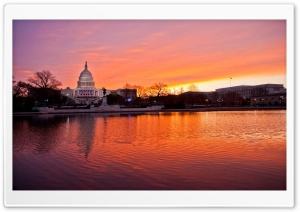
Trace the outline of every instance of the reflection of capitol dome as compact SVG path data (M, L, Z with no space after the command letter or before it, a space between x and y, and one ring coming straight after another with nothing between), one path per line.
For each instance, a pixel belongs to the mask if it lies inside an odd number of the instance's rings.
M77 86L78 88L85 87L94 87L94 82L91 72L87 69L88 65L87 67L87 61L85 64L85 68L81 73L79 77L78 86Z

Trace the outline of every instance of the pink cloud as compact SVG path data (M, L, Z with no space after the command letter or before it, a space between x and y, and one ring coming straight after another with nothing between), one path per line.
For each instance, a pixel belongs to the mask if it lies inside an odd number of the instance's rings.
M17 21L14 25L14 75L22 77L27 74L19 70L29 70L40 71L44 69L50 70L66 86L76 86L76 82L80 73L84 68L84 64L86 60L97 84L106 84L112 88L116 88L128 82L148 86L157 81L163 81L169 84L189 83L219 79L230 76L246 76L250 79L262 76L284 75L286 70L286 34L286 21L263 21L257 20L247 21L150 21Z

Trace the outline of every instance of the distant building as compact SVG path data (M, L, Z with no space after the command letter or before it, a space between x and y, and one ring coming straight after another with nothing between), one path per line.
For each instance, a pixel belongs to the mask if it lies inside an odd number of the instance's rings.
M271 94L260 95L252 96L250 98L250 106L286 106L286 93L273 93Z
M282 84L263 84L261 85L244 85L222 88L217 89L211 92L194 92L190 91L182 94L184 96L188 96L189 100L195 103L202 102L203 105L208 103L213 105L224 106L240 106L244 105L253 106L285 106L286 102L286 88L284 88Z
M67 101L68 102L73 102L77 104L99 104L102 99L104 95L103 90L102 88L95 88L95 85L94 80L92 74L88 69L87 63L86 61L84 68L84 69L80 74L79 79L77 82L77 88L73 89L72 90L69 86L65 89L61 89L61 94L73 101ZM115 93L121 96L125 99L125 101L129 102L137 98L137 93L136 89L118 89L116 90L106 90L105 96L106 95L108 95L112 93Z
M68 87L65 89L61 89L61 94L65 96L74 100L76 104L96 104L100 102L104 95L103 93L103 89L95 88L95 84L91 73L88 69L87 63L86 61L84 70L80 73L79 79L77 83L77 88L73 89L72 89ZM111 91L107 90L106 91L106 95L109 95Z
M231 87L216 89L216 92L220 94L220 95L225 94L231 92L233 92L239 95L244 98L249 98L252 96L269 94L284 93L286 93L286 89L284 88L282 84L264 84L260 85L253 85L255 86L244 85Z
M122 96L125 100L126 101L128 102L129 100L129 102L137 98L137 90L135 89L117 89L116 92L118 95Z
M74 96L73 91L74 93L74 89L72 89L69 87L65 88L67 89L62 89L61 92L61 94L70 98L73 98Z

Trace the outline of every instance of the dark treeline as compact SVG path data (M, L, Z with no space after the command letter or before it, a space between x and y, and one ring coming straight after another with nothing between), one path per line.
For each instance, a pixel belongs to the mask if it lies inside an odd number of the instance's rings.
M230 107L253 106L255 105L250 105L250 99L241 97L237 92L227 92L221 94L217 92L200 92L196 86L192 84L188 87L188 91L184 92L183 88L170 90L165 83L159 82L149 87L145 87L138 85L131 85L126 83L123 88L125 91L122 96L117 94L116 92L112 92L108 95L106 95L108 104L111 105L117 104L123 107L145 107L157 104L163 104L166 109L178 109L204 107ZM33 106L38 106L59 107L65 105L74 105L74 100L61 94L61 90L57 88L62 84L48 71L44 71L40 72L37 72L25 82L19 81L20 82L13 81L13 112L22 111L32 111ZM134 89L136 92L136 98L126 98L126 90L131 91ZM269 105L256 105L261 106L271 106ZM276 101L273 105L277 106ZM102 104L100 100L99 105Z
M152 96L145 98L138 97L130 102L126 102L126 99L119 95L115 94L111 94L107 96L107 100L108 104L117 104L126 106L131 107L144 107L156 104L162 104L168 109L181 109L186 108L209 107L231 107L246 106L250 106L250 102L249 97L245 99L233 92L218 96L216 92L213 92L209 94L198 92L193 92L189 91L178 95L170 94L163 96Z
M125 98L115 93L107 95L107 103L110 105L117 104L126 107L145 107L157 104L163 104L166 108L173 109L194 108L198 107L239 106L245 106L249 105L249 99L244 99L234 93L229 93L221 97L216 94L212 93L209 95L196 91L190 91L180 94L170 94L164 93L164 95L156 95L144 97L137 97L129 101ZM61 91L58 89L50 87L38 87L31 84L19 81L20 82L13 82L13 112L24 111L32 111L33 106L47 106L52 107L54 106L59 107L63 105L75 105L65 96L61 95Z

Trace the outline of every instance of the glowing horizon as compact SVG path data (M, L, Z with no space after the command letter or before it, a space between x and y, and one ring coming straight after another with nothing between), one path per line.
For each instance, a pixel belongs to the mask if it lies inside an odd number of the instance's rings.
M75 89L80 74L83 70L85 61L89 62L88 67L92 74L97 88L118 89L127 83L147 87L157 82L164 82L171 88L186 87L191 84L195 84L201 91L212 91L218 88L241 85L268 84L266 83L283 84L286 88L286 21L282 20L196 20L108 20L90 21L34 20L18 20L13 22L13 74L16 80L26 81L28 77L38 71L49 70L63 84L62 88L70 87Z

